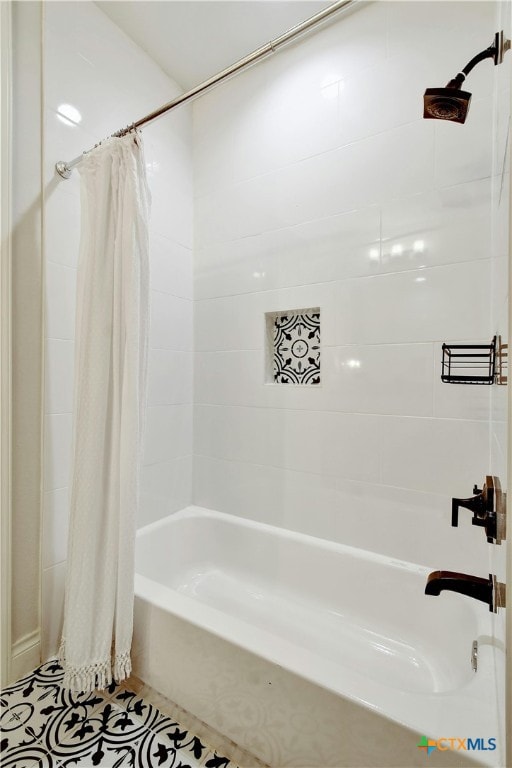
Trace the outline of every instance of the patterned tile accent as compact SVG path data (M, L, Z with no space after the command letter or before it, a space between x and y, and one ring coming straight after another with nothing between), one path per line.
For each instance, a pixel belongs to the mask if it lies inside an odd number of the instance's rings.
M228 759L213 752L196 736L184 729L172 718L162 714L157 708L127 688L114 685L102 692L72 694L61 687L63 672L57 662L52 661L44 664L30 675L4 690L1 695L1 764L4 768L57 768L102 766L116 768L236 768Z
M273 348L273 375L275 383L311 385L320 384L320 310L295 310L285 314L279 314L274 317Z

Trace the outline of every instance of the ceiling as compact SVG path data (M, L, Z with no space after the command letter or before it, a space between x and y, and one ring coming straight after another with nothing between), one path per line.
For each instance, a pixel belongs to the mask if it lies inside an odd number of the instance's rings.
M329 5L331 0L114 0L97 0L96 5L158 63L162 69L185 90L190 89Z

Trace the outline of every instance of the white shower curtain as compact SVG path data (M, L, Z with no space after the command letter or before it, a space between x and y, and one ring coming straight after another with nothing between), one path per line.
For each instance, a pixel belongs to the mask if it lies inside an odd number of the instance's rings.
M78 275L77 298L71 509L64 623L60 654L65 673L64 686L73 690L91 691L127 677L131 670L130 652L133 622L134 538L145 402L148 322L148 223L150 199L140 135L132 133L120 138L111 138L89 153L79 166L81 177L82 229Z

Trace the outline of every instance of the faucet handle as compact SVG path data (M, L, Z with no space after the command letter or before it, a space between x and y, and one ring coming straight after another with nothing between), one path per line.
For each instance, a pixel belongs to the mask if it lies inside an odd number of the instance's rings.
M453 527L458 527L458 512L460 507L466 508L472 512L472 525L483 527L488 543L500 544L506 536L506 495L501 489L499 478L494 476L487 476L482 489L479 489L475 483L473 490L474 496L466 499L452 498L452 518L451 523Z
M452 514L451 523L452 527L458 527L458 511L460 499L454 498L452 498Z
M452 519L451 523L453 527L458 527L458 510L460 506L468 509L473 513L472 524L481 526L485 525L485 521L488 513L493 511L494 507L494 484L492 476L487 476L482 489L479 489L475 483L473 490L474 496L466 499L452 498Z

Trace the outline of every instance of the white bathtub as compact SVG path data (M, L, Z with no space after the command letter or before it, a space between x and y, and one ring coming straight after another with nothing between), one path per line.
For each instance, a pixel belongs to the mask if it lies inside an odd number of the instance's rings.
M271 765L371 766L425 765L425 754L416 747L420 736L497 738L493 653L488 606L458 595L443 593L438 597L424 596L427 568L193 506L139 531L136 554L136 672L151 685ZM462 765L467 764L500 765L499 751L433 752L428 765ZM476 674L471 670L470 653L473 640L479 640L479 667Z

